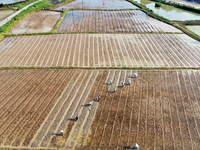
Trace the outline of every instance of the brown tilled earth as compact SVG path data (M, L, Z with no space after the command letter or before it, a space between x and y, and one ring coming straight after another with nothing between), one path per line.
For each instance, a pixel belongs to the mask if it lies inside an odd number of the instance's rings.
M10 70L0 70L0 78L1 84L0 89L1 109L0 118L1 122L0 127L0 141L1 147L8 146L12 148L46 148L73 148L96 149L100 148L105 149L109 148L116 149L130 148L136 141L142 149L191 149L198 150L200 142L199 132L200 126L199 118L200 96L199 92L200 80L200 72L193 70L176 70L159 71L153 70L149 71L125 70L86 70L38 69L29 69L21 70L14 69ZM73 120L75 114L79 116L78 121ZM60 130L64 130L64 136L60 136ZM97 101L97 96L101 96L101 100ZM137 73L138 77L134 78L134 73ZM89 102L93 102L91 106L88 106ZM131 85L127 84L131 79ZM113 81L112 86L109 80ZM122 88L122 83L126 84ZM116 92L113 91L116 87Z

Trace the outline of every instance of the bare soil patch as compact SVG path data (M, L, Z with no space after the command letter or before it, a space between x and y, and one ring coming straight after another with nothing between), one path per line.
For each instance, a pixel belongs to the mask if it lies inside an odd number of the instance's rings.
M47 32L51 31L58 20L61 16L61 13L59 12L43 11L39 11L41 12L36 12L26 16L15 28L13 31L13 33L17 34L24 33L32 33Z

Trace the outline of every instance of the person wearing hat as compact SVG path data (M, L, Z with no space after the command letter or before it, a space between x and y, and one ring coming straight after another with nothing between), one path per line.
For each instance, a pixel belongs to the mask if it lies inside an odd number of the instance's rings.
M137 78L137 74L135 73L134 72L134 77Z
M59 131L62 133L59 135L63 136L63 130Z

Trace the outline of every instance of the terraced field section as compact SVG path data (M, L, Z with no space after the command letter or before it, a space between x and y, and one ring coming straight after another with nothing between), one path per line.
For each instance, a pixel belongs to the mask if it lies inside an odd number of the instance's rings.
M117 32L166 32L175 32L179 33L183 32L174 27L162 22L152 18L143 12L139 10L135 10L113 11L97 11L79 10L75 10L73 11L68 11L68 12L57 31L57 32L61 33L72 32L112 32L112 33Z
M0 92L1 106L0 121L0 147L21 148L43 148L47 149L52 148L83 148L88 149L107 148L118 149L127 148L133 145L136 141L142 149L150 150L153 149L185 149L198 150L200 143L200 100L200 70L173 70L161 71L103 70L52 70L44 69L40 70L34 69L28 69L26 70L0 70L1 89ZM77 122L71 119L76 115L80 116ZM64 130L64 136L60 136L60 130ZM100 101L95 100L98 96L102 97ZM134 73L138 74L137 78L132 77ZM110 80L114 81L112 85L108 84ZM91 106L88 106L89 102L93 102ZM132 84L127 84L130 79ZM114 88L118 89L114 94ZM126 84L122 87L122 83Z
M94 82L105 82L103 76L107 77L108 71L76 70L51 70L43 69L41 70L34 69L30 70L0 70L0 77L1 82L0 91L0 104L1 109L0 116L0 147L29 147L32 140L35 134L34 143L37 144L36 141L41 138L44 139L41 141L47 141L53 137L51 133L56 133L59 128L60 131L60 128L64 130L66 126L73 126L70 121L66 120L76 115L81 115L80 112L88 110L88 109L81 106L86 101L91 89L93 87ZM37 130L42 126L46 130ZM42 142L41 145L46 145L46 142ZM97 77L97 81L95 80Z
M200 43L194 40L188 36L183 34L56 34L58 35L30 36L20 36L10 37L3 40L0 45L0 66L66 66L89 67L176 67L191 67L195 68L200 66Z
M27 17L23 18L21 22L16 26L12 32L13 33L15 34L30 33L49 32L52 30L58 20L61 16L62 13L61 12L43 11L39 11L41 12L36 12L26 16Z
M56 10L65 10L73 8L74 9L86 8L87 9L134 9L138 8L138 7L134 5L127 1L123 0L97 0L93 1L89 0L77 0L75 1L71 1L71 3L69 3L69 1L65 3L60 6L57 7Z

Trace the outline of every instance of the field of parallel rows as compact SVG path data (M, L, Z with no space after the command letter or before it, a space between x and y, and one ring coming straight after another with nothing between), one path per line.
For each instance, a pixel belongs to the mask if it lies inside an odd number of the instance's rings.
M183 34L99 34L57 34L59 35L27 36L20 36L10 37L3 40L0 45L0 66L69 66L92 67L100 67L104 66L111 67L187 67L200 67L200 46L199 42L196 42L188 36Z
M99 11L79 10L76 10L72 11L68 11L67 14L58 29L57 32L61 33L72 32L177 32L181 33L182 31L174 27L162 22L152 18L143 12L139 10L114 11Z
M0 70L1 90L0 97L1 101L0 126L0 146L35 148L89 148L93 149L100 148L120 148L132 146L135 142L139 143L141 149L186 149L197 150L200 143L200 100L200 71L196 70L184 70L152 71L110 70L66 70L34 69L16 70ZM74 122L69 119L78 114L79 120ZM64 136L59 136L59 130L64 130ZM135 71L138 75L138 78L132 78ZM93 102L91 106L83 106L91 101ZM94 99L101 95L101 99L99 102ZM127 85L129 79L132 81L131 85ZM108 84L110 80L114 81L112 85ZM125 83L125 87L121 87L121 83ZM113 91L116 86L117 90L115 94Z

